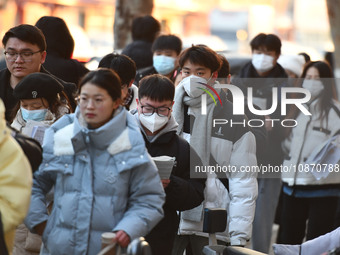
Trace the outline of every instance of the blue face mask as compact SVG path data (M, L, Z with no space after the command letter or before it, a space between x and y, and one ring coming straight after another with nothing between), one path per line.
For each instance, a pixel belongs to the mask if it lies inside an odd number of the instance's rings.
M166 75L172 72L175 68L175 64L176 58L171 57L162 55L156 55L158 56L153 56L153 65L157 72L162 75Z
M27 122L28 120L41 121L45 120L46 112L47 114L47 109L31 110L26 110L25 108L21 107L21 112L23 119Z

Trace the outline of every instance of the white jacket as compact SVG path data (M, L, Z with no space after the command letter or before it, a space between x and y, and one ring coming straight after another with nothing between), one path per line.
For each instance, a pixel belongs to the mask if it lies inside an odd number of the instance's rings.
M219 166L233 166L236 172L228 172L226 176L228 179L229 186L228 191L224 186L217 178L215 174L209 174L206 182L205 199L201 207L201 211L204 208L223 208L227 209L228 217L227 227L225 232L216 234L218 239L228 242L232 245L245 245L251 236L252 226L255 210L255 202L258 194L257 175L256 171L242 172L245 167L257 166L256 154L256 143L254 135L247 129L239 125L235 125L231 127L228 125L217 126L212 128L211 139L211 154L213 158ZM195 213L195 220L188 218L185 212L181 218L179 234L184 235L189 235L193 234L205 236L208 235L202 232L203 226L203 215L198 212L194 207ZM232 114L232 106L230 102L224 100L223 105L227 107L219 113L214 111L214 118L218 118L222 114L225 119L231 119L236 122L242 122L244 116L236 116Z
M321 122L319 118L320 111L316 107L318 100L316 100L309 105L309 111L313 114L308 116L301 113L296 117L297 126L293 128L290 135L282 144L283 149L288 155L283 163L282 180L290 186L295 185L310 185L333 184L340 184L340 177L339 172L332 171L326 178L319 180L318 181L310 171L305 171L306 166L304 163L308 157L318 145L323 143L337 133L340 129L340 106L339 102L333 100L333 107L329 110L328 119L328 124L325 119ZM322 166L315 166L320 168L323 172Z

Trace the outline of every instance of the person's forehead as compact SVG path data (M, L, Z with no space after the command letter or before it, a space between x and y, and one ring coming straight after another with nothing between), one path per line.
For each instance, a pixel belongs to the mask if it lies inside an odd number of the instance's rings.
M104 96L109 95L107 90L93 83L89 82L86 82L81 88L80 93L81 95L98 96Z
M19 50L37 50L39 49L38 45L32 44L33 43L23 41L18 38L14 37L10 37L12 38L9 38L5 46L6 49Z
M270 50L265 46L264 45L259 47L255 49L254 50L254 51L258 51L270 53L275 53L275 51L274 50Z
M208 70L210 69L206 67L198 64L193 63L188 60L184 63L184 64L182 68L188 70L198 71L199 70Z
M156 49L155 52L168 53L176 53L177 54L175 50L173 49Z
M144 97L141 98L140 101L142 104L147 104L151 106L159 106L168 105L172 104L172 101L168 100L159 101L153 100L149 98L144 96Z
M312 66L310 67L309 67L306 73L306 75L319 75L319 73L318 69Z
M32 104L30 105L35 104L41 104L42 102L42 98L36 98L32 99L21 99L20 101L24 104Z

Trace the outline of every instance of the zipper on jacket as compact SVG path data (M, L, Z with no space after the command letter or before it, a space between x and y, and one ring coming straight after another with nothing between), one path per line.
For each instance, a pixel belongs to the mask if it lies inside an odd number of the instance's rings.
M312 116L310 116L308 121L305 127L305 130L302 144L299 154L297 164L298 164L297 167L298 169L300 161L301 157L302 151L304 147L305 140L309 125L310 125L312 118ZM297 168L294 176L294 181L293 185L295 186L297 177L297 173L299 172Z

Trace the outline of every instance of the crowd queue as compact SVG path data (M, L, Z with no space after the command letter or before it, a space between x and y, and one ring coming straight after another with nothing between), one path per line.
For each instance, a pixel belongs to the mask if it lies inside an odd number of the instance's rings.
M183 50L181 38L172 34L162 34L160 23L151 16L138 17L133 21L132 32L133 41L121 53L109 53L102 58L96 70L90 71L81 63L71 58L74 48L74 42L66 24L60 17L43 16L34 25L22 24L9 29L2 37L6 66L0 73L0 254L27 255L40 254L98 254L101 249L101 235L106 232L115 232L115 242L125 249L134 238L144 236L154 255L198 255L209 242L208 235L203 232L203 212L205 208L224 208L227 212L227 226L224 232L217 233L218 244L229 246L249 246L249 240L252 249L269 254L274 222L280 226L274 251L284 255L286 250L301 252L301 247L308 247L309 254L319 254L340 247L340 184L339 163L340 105L337 98L332 66L324 60L310 61L307 54L281 55L281 41L277 35L260 33L250 41L252 59L237 73L231 73L228 59L206 46L199 43ZM302 88L309 93L291 93L287 96L291 102L306 99L303 103L282 105L282 92L287 87ZM236 102L241 102L234 90L219 86L231 83L244 97L243 112L235 114ZM155 159L161 157L171 163L168 177L164 178ZM197 173L197 166L207 169L211 166L232 167L235 171ZM244 166L254 170L254 166L291 170L278 172L240 171ZM310 171L313 164L317 167L327 165L326 171ZM227 120L228 124L215 124L216 119ZM297 124L288 126L278 125L286 121ZM324 241L314 242L320 235ZM266 112L276 104L276 109Z

